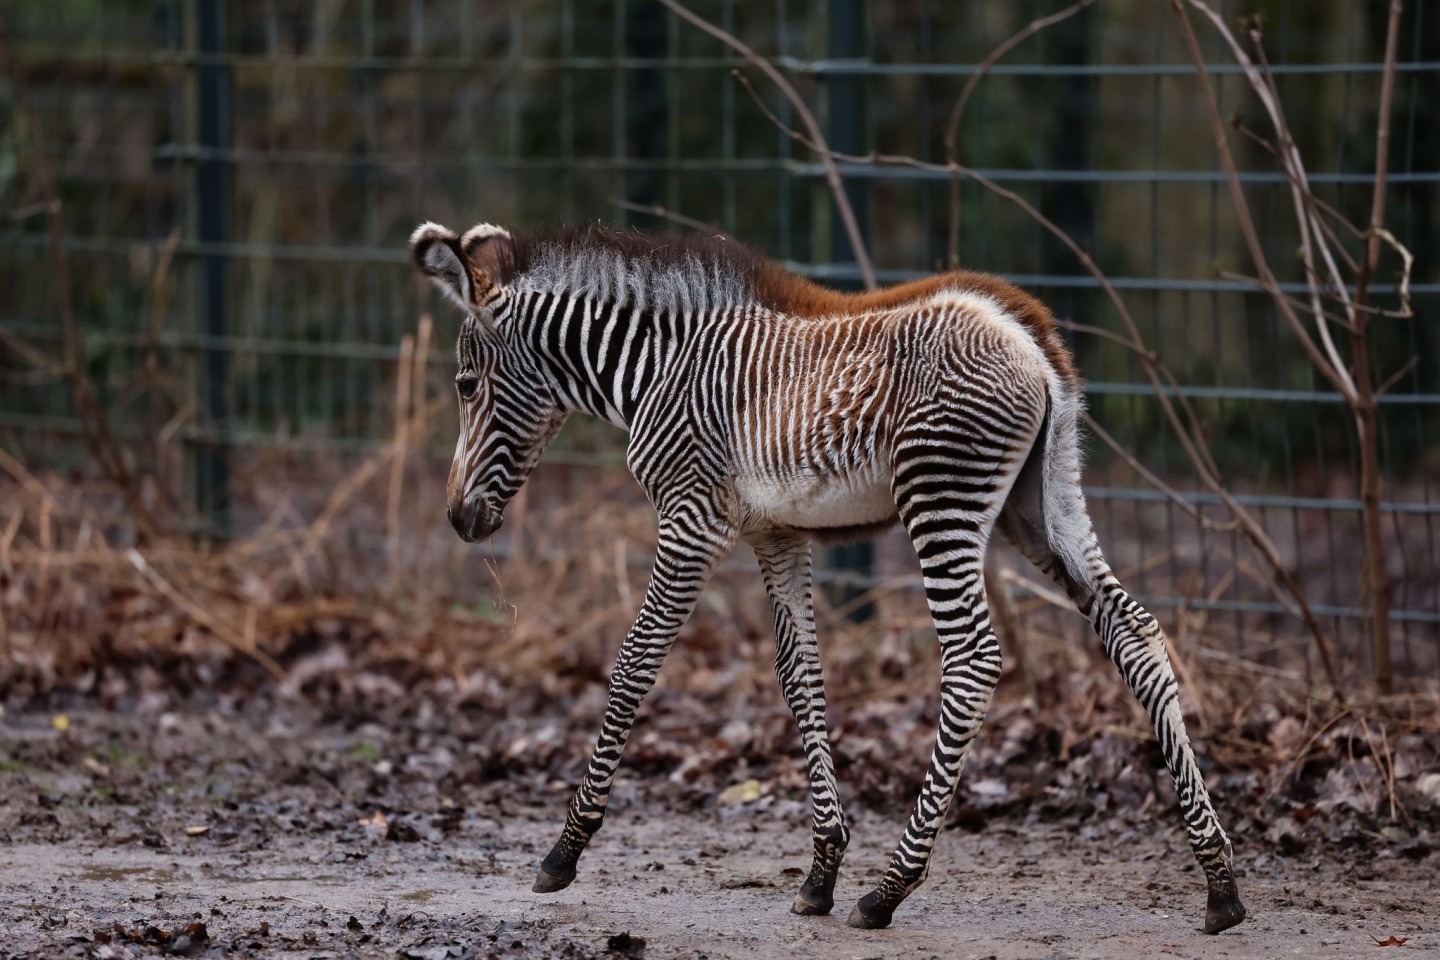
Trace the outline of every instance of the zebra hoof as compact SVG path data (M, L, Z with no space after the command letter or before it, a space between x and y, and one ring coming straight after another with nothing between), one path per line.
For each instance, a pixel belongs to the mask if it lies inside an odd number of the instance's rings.
M538 871L536 880L532 888L533 892L540 893L553 893L564 889L572 884L577 874L572 870L568 876L558 876L551 873L542 865Z
M801 888L796 897L791 909L792 914L804 916L824 916L830 914L833 908L833 897L825 896L819 892Z
M1212 888L1209 892L1204 929L1205 934L1217 934L1238 924L1246 918L1247 912L1233 887L1228 891L1221 891Z
M871 891L858 901L847 919L847 923L850 927L860 929L882 929L889 926L893 913L893 909L887 909L880 903L876 892Z

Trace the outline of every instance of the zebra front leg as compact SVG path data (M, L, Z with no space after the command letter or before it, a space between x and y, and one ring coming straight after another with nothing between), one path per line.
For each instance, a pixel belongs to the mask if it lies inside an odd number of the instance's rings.
M814 856L811 870L791 908L799 915L827 915L833 907L833 894L839 867L850 837L838 796L838 788L827 735L825 693L815 630L811 591L811 558L809 541L793 534L781 534L753 543L773 610L777 647L774 665L784 698L796 719L806 757L812 807Z
M607 708L589 765L568 809L566 823L558 842L541 863L533 889L537 893L555 892L568 886L575 878L578 859L603 822L610 791L639 706L654 683L677 634L689 616L715 565L728 554L736 539L731 524L721 521L699 522L692 511L681 522L661 516L656 557L649 586L639 612L620 649L609 684Z

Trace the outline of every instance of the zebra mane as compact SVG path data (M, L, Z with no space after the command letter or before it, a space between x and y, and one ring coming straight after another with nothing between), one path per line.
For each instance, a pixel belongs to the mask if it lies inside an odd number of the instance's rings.
M838 316L905 306L947 291L986 296L1028 329L1062 379L1078 388L1081 381L1048 308L1024 291L999 278L985 274L956 270L864 293L847 293L824 287L787 270L747 245L718 236L649 234L594 225L513 235L516 274L511 285L521 289L583 297L599 303L636 306L642 309L687 314L756 305L793 317Z
M770 264L761 254L742 244L720 237L685 235L649 235L634 231L592 226L515 235L516 271L513 286L525 289L583 297L598 302L637 306L643 309L686 313L734 307L755 300L758 277Z

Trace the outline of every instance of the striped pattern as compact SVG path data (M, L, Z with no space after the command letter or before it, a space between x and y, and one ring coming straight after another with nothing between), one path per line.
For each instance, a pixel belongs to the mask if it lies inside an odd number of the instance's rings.
M810 540L869 535L900 521L915 545L942 654L941 707L937 738L919 798L881 883L858 902L849 920L855 926L885 926L899 903L921 883L966 758L1001 673L1001 654L989 619L983 585L984 552L996 527L1063 587L1096 628L1112 660L1150 714L1175 781L1193 849L1210 883L1207 928L1222 929L1244 918L1231 874L1229 841L1218 823L1184 730L1174 677L1157 623L1119 585L1099 549L1081 493L1078 448L1079 382L1046 310L1021 292L993 278L959 272L875 294L847 297L820 289L732 243L592 231L519 237L485 224L462 236L428 223L411 238L415 264L467 310L456 351L462 428L448 490L451 521L467 540L488 536L561 423L572 411L593 414L629 431L628 464L660 515L657 556L645 600L617 658L599 738L557 844L541 865L536 890L557 890L573 881L579 857L600 825L635 715L716 564L743 538L754 547L772 606L777 640L776 674L801 734L810 775L814 826L814 864L793 905L796 913L828 913L848 836L826 734L824 693L811 603Z

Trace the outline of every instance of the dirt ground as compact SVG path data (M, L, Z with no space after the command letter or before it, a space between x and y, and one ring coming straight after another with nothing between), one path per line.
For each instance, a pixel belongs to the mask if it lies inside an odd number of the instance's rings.
M1201 934L1205 888L1170 809L1105 816L1043 817L1015 809L956 821L940 840L928 883L899 911L889 931L855 931L843 924L849 905L877 879L902 826L903 809L850 804L855 833L831 918L796 918L787 909L809 860L804 796L785 791L721 798L646 766L643 750L617 786L609 820L582 862L578 882L557 895L531 893L534 868L558 832L571 783L551 773L471 749L462 719L422 713L407 734L374 724L339 723L303 709L186 710L12 712L0 719L0 957L127 957L144 955L409 958L534 957L876 958L881 957L1355 957L1384 951L1376 942L1403 938L1403 956L1440 956L1440 856L1423 835L1406 843L1311 843L1285 833L1277 843L1236 830L1240 886L1252 918L1217 938ZM538 750L523 740L509 750Z

